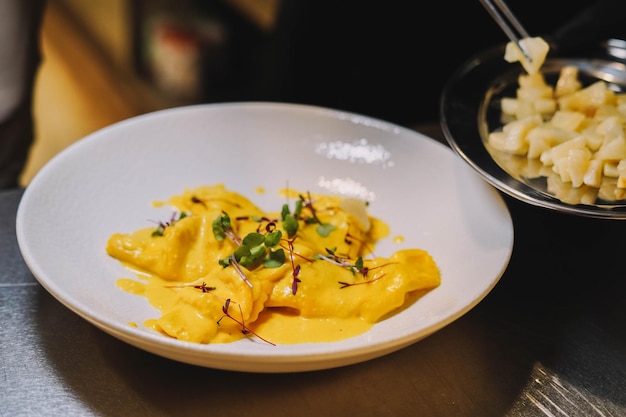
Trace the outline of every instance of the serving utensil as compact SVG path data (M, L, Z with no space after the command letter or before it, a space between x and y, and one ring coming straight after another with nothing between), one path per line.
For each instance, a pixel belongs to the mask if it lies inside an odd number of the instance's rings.
M510 40L515 43L522 52L527 60L531 63L532 59L531 56L521 43L521 39L531 37L503 0L480 0L481 4L485 7L495 21L505 33Z

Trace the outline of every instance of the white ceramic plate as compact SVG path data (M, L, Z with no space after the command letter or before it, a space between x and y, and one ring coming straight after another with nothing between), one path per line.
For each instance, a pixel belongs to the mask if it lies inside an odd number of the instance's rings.
M17 239L25 261L42 286L67 307L107 333L144 350L182 362L221 369L260 372L293 372L329 368L360 362L398 350L429 335L464 315L491 291L507 267L513 247L513 225L507 208L498 192L444 145L413 131L364 116L316 107L273 103L234 103L176 108L133 118L93 133L60 153L39 172L25 191L17 213ZM107 239L115 231L130 231L146 226L146 219L160 218L149 202L165 199L190 187L220 183L249 197L262 208L273 210L284 202L276 192L288 184L293 189L369 197L371 213L389 223L392 234L406 237L401 244L388 239L377 246L377 254L388 255L404 246L428 249L441 269L443 283L409 308L375 326L365 334L338 342L271 346L248 338L231 344L202 345L170 339L143 327L130 327L129 322L141 323L158 315L145 298L128 294L115 286L115 281L129 272L104 252ZM259 186L267 191L261 196L255 192Z

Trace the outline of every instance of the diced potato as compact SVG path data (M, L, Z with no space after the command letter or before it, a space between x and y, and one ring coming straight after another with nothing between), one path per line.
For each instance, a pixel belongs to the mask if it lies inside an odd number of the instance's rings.
M553 90L550 86L544 85L530 86L522 87L517 90L517 95L518 99L532 102L533 101L542 98L547 98L549 99L553 97Z
M527 155L528 158L539 158L542 153L554 146L569 140L578 135L574 132L545 124L533 128L528 132L526 138L529 145Z
M533 89L546 90L552 92L552 87L548 85L543 74L539 72L535 73L531 73L521 74L518 78L519 90Z
M489 134L488 141L495 149L506 152L512 153L518 155L524 155L528 150L528 143L526 139L526 135L530 129L541 124L542 120L540 116L534 115L521 120L517 120L509 123L504 126L502 132L493 132Z
M603 169L604 161L597 159L590 160L586 171L583 178L583 183L590 186L598 188L601 185L603 176Z
M537 98L534 103L533 102L535 111L540 114L545 115L553 114L557 109L557 101L552 98Z
M537 73L544 62L550 47L547 42L540 37L534 37L532 38L525 38L520 41L520 43L531 59L531 61L528 60L518 46L513 42L509 42L506 46L504 59L508 62L515 62L519 61L527 72L531 74Z
M604 137L596 132L595 129L586 129L582 134L586 139L587 147L593 152L597 151L601 146L603 142Z
M614 116L615 117L609 117L601 121L596 126L596 132L604 136L607 136L612 138L618 136L623 136L622 120L618 117Z
M618 161L622 159L626 158L626 142L623 136L619 136L603 144L598 150L595 155L596 158L611 161Z
M591 157L591 152L585 147L579 149L574 149L569 152L568 157L568 167L570 178L573 187L580 187L584 182L584 176L588 169L589 164Z
M579 90L582 86L578 78L579 71L577 67L573 66L567 66L563 68L562 67L559 78L557 81L555 89L555 95L559 97L574 93L575 91Z
M576 136L574 138L555 146L550 149L550 154L551 158L555 161L561 158L567 158L567 157L571 149L586 149L586 140L584 136Z
M618 118L623 121L626 115L620 112L617 106L610 104L605 104L598 107L594 115L594 119L600 121L609 118L614 118L612 117Z
M603 166L603 175L606 177L612 178L616 178L620 175L619 174L617 170L617 166L618 162L616 161L605 161L604 165Z
M559 99L559 108L567 110L580 111L591 117L601 105L608 104L615 104L616 102L615 93L607 87L606 83L602 81L597 81L589 86L577 91L570 95L564 96Z
M529 100L525 100L519 99L518 101L516 110L514 115L515 119L519 120L527 118L536 114L538 114L534 106L533 101Z
M510 98L506 97L501 100L501 109L504 114L511 115L515 115L517 111L519 100L515 98Z
M553 126L565 130L573 131L577 131L586 117L585 114L577 111L557 110L550 121Z
M591 152L585 147L570 148L565 155L558 154L554 155L554 164L553 169L555 173L559 174L563 182L571 182L573 188L580 187L583 183L583 178L587 170L591 156Z

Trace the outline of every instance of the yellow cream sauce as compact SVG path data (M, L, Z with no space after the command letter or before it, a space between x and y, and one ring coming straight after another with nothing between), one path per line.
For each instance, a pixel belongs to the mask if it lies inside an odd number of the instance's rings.
M291 214L299 198L303 203L296 235L289 237L280 212L266 213L245 197L218 184L186 191L163 202L155 202L156 206L168 205L185 217L176 216L161 225L161 233L155 235L155 228L146 228L128 233L114 233L107 242L107 253L124 264L136 276L118 279L117 284L121 289L144 297L161 313L159 317L146 321L144 325L170 337L198 343L225 343L249 337L276 344L337 341L363 333L380 320L406 306L441 283L440 271L432 257L423 249L403 249L386 258L374 256L375 242L389 235L389 228L384 222L368 215L364 202L334 196L301 194L283 190ZM249 269L241 265L219 263L231 256L239 246L238 239L253 233L265 234L278 229L283 233L279 244L264 251L283 250L285 262L274 268L256 264ZM234 238L218 240L214 234L214 220L228 214ZM319 224L333 226L329 234L319 233Z

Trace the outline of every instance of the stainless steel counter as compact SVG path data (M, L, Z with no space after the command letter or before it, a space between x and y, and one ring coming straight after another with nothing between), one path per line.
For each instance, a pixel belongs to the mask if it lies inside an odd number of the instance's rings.
M207 369L171 361L140 350L103 333L60 304L39 285L22 260L15 237L15 216L22 190L0 191L0 416L254 416L473 416L626 416L626 404L626 223L574 217L526 205L505 197L515 224L515 246L510 264L497 286L479 305L452 324L420 342L395 353L368 362L330 370L288 374L251 374Z

